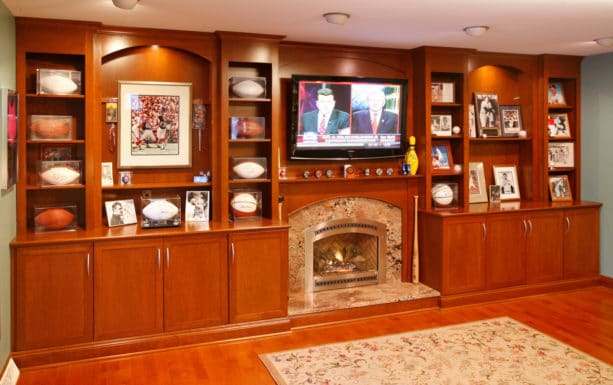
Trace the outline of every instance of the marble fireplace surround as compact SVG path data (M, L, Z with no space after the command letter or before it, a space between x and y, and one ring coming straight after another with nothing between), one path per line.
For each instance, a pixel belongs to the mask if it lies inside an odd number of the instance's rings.
M402 209L388 202L366 197L340 197L311 203L289 214L289 301L288 312L290 316L355 307L437 296L438 292L424 285L401 282L402 260ZM323 222L347 218L372 220L383 223L387 226L386 272L386 282L381 284L308 293L304 291L305 257L305 229ZM407 236L405 241L409 241Z

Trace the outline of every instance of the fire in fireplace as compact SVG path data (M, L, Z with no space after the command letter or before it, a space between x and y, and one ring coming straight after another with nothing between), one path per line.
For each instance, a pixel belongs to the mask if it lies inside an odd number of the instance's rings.
M308 292L382 283L385 279L386 227L384 223L360 219L340 219L319 224L305 230L305 291Z

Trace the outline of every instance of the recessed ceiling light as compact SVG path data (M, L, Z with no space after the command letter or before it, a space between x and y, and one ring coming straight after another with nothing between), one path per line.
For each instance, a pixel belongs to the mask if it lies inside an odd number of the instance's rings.
M346 23L350 16L350 15L346 13L336 12L329 12L331 13L327 13L323 14L323 16L328 23L339 25L342 25Z
M486 33L489 29L489 26L468 26L470 27L465 27L463 30L467 35L475 37L481 36Z
M140 0L112 0L113 4L117 7L121 9L130 10L134 8L135 6L139 1Z
M606 47L613 46L613 36L611 37L604 37L593 40L598 44Z

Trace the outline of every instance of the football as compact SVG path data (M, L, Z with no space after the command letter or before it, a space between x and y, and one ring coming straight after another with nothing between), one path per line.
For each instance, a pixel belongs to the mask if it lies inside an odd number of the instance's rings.
M446 206L452 203L454 196L453 191L449 185L440 183L432 187L432 198L438 205L442 206Z
M237 129L236 134L238 139L248 139L262 137L264 136L264 128L258 122L245 118L241 118L237 123Z
M178 207L168 201L164 199L156 199L143 208L142 214L149 219L155 221L162 221L169 220L175 217L179 212Z
M31 132L35 135L40 138L49 139L53 139L64 138L70 135L70 127L68 123L65 119L59 118L38 118L32 122L31 128Z
M246 79L239 82L233 85L232 88L233 93L242 98L255 98L260 97L264 94L265 90L263 86L259 83L255 81L250 79Z
M254 161L244 161L233 166L233 171L237 177L244 179L254 179L262 176L266 172L266 168L259 163Z
M78 85L74 81L67 77L56 74L52 74L41 78L40 85L43 92L47 92L53 94L69 94L74 92L78 89Z
M37 215L34 219L36 224L45 228L49 230L58 230L63 229L70 225L74 221L75 217L73 213L65 209L61 208L51 208L43 211Z
M255 215L257 211L258 207L258 202L256 198L253 194L249 193L241 193L234 195L230 203L233 215L237 217L246 217Z
M64 166L55 166L57 167L52 167L40 173L40 177L45 184L54 185L64 185L75 184L79 182L80 178L80 173L72 168Z

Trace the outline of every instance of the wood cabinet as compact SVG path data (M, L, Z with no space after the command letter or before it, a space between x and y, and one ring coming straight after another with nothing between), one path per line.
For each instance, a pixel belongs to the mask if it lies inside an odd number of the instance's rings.
M525 267L526 263L525 242L528 230L528 226L527 221L523 215L491 215L484 218L486 249L485 247L486 259L486 288L492 289L522 284L525 282Z
M528 284L534 283L554 281L559 280L563 278L563 210L552 210L554 211L532 212L526 221L527 225L526 248L526 280ZM590 214L598 211L597 210L589 209Z
M564 216L564 278L570 278L591 277L598 276L599 272L599 211L591 209L578 209L565 209Z
M13 300L13 350L17 351L88 342L93 340L93 294L93 268L92 264L93 248L91 242L83 242L56 246L34 246L14 249L12 257L13 280L12 284Z
M287 231L252 231L250 232L232 233L229 240L230 244L230 291L229 298L230 322L234 323L282 317L287 316L287 305L288 299L287 284L288 262Z

